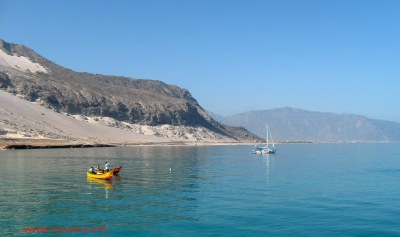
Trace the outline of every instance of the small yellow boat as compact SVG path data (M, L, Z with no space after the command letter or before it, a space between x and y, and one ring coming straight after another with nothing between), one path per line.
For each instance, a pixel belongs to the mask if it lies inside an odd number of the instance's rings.
M87 172L87 177L99 179L103 179L108 180L112 179L113 175L113 171L107 171L109 172L101 173L95 173Z

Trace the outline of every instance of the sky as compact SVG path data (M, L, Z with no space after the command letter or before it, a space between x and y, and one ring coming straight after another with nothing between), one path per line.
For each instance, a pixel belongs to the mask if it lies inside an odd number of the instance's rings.
M246 111L288 107L292 107L315 111L358 114L373 118L400 122L400 0L337 0L333 1L287 0L136 0L129 1L79 0L55 1L51 0L31 1L0 0L0 38L8 42L24 44L55 63L76 71L157 80L188 89L204 109L223 115L230 115Z

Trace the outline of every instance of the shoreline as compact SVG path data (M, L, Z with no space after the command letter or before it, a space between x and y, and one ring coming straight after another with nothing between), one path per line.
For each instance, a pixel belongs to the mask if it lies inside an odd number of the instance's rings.
M80 140L72 141L52 139L35 139L13 138L0 138L0 150L35 149L46 149L69 148L84 148L107 147L113 147L148 146L188 146L223 145L242 145L243 143L239 142L235 143L231 142L207 142L177 141L139 141L120 143L122 142L112 142L106 143L91 141L78 141Z
M252 146L265 143L239 142L230 142L196 141L164 141L166 142L154 141L131 142L123 143L117 142L103 143L83 141L72 141L52 139L32 139L10 138L0 138L0 150L9 150L32 149L49 149L72 148L85 148L108 147L124 147L147 146L212 146L235 145L247 145ZM394 141L278 141L274 144L346 144L369 143L385 143L396 142Z

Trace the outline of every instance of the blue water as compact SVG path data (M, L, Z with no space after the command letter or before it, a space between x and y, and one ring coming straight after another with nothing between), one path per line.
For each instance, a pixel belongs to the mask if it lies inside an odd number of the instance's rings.
M380 144L296 144L278 145L278 153L267 156L250 154L251 146L179 147L136 147L81 149L28 150L0 151L1 170L0 221L0 236L232 236L400 236L400 143L384 143ZM87 180L85 172L90 165L102 165L107 160L115 166L123 166L121 173L110 182ZM65 228L80 227L91 231L102 226L102 232L70 233L50 231L58 227ZM28 227L49 228L48 233L28 233L23 230Z

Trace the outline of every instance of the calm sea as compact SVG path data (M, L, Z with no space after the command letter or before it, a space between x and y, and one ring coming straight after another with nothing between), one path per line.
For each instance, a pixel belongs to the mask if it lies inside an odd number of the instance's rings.
M295 144L279 145L277 154L269 155L250 155L251 146L179 147L139 147L76 149L22 150L0 151L1 170L0 221L0 236L241 236L400 236L400 143L383 143L379 144ZM114 166L123 166L123 171L110 182L87 180L85 172L89 166L103 165L107 159ZM29 233L36 230L47 231L47 233Z

